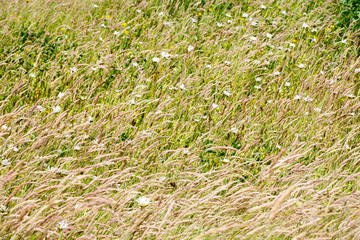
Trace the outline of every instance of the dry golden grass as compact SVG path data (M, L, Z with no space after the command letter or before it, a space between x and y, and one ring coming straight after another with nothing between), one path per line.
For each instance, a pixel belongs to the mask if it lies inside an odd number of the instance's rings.
M331 1L187 1L123 1L31 0L27 1L3 1L0 11L0 144L0 229L1 239L292 239L360 239L359 140L359 87L358 32L337 27L337 1Z

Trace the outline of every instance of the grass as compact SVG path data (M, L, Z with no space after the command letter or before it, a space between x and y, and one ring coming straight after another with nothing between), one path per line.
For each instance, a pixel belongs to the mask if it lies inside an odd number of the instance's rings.
M350 28L342 28L336 23L339 13L337 1L176 1L125 1L30 0L2 2L0 13L0 162L0 227L1 239L288 239L355 239L360 237L359 218L359 85L358 32Z

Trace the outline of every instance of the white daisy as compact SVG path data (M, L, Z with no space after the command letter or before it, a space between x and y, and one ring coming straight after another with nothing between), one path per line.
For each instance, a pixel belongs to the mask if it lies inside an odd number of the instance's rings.
M63 229L68 228L68 223L67 222L63 220L64 221L60 221L57 226L59 229Z
M256 80L255 81L259 82L263 79L259 77L258 77L254 79Z
M303 28L308 28L310 26L308 24L304 23L302 25Z
M153 60L151 61L158 63L160 62L160 58L156 57L155 57L151 59Z
M148 205L149 205L150 201L150 199L146 197L143 196L141 197L136 200L140 206L144 207Z
M229 96L231 95L231 93L225 90L224 92L223 90L224 95Z
M10 166L11 164L11 162L7 160L3 160L2 163L2 164L6 166Z
M36 77L34 73L30 73L29 76L33 78L35 78Z
M7 211L8 208L4 205L2 203L0 206L0 210L3 211Z
M230 160L225 158L221 161L224 163L226 163L230 162Z
M302 68L301 69L306 67L304 66L306 65L302 64L297 65L300 67L298 68Z
M194 47L190 45L189 45L187 50L190 52L190 51L194 50Z
M55 106L57 107L50 107L53 109L53 113L59 113L61 111L61 107L59 106Z
M65 93L59 92L58 97L59 99L60 97L60 99L66 95Z
M236 134L238 133L238 129L234 127L230 129L230 132L232 132Z
M295 95L294 100L298 100L302 98L302 96L300 95Z
M267 9L267 7L266 6L262 4L260 7L262 9Z
M220 106L215 103L213 103L212 106L213 109L215 109L219 107Z
M243 12L242 17L247 18L250 16L246 13L244 13Z
M181 84L180 87L180 89L185 90L187 90L184 84Z
M271 38L273 37L273 35L269 33L268 34L267 32L266 37Z
M93 7L98 8L99 6L95 4L94 3Z
M77 68L76 67L72 67L71 66L70 71L73 73L77 72Z

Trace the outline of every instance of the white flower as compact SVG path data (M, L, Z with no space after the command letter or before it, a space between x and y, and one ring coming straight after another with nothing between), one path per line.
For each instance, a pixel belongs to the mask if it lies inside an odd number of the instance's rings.
M308 102L312 102L313 100L313 98L306 96L308 97L303 97L304 100Z
M194 18L191 18L191 21L194 23L198 22L198 20Z
M209 64L205 64L206 69L207 68L210 68L213 67Z
M81 206L81 204L77 203L76 204L74 207L76 209L80 208Z
M33 78L35 78L36 77L34 73L30 73L29 76Z
M3 160L2 163L3 165L7 166L12 165L10 164L12 163L7 160Z
M251 24L252 26L256 26L258 24L254 21L252 21Z
M297 46L293 43L288 44L291 46L289 47L293 47Z
M178 88L177 87L169 86L169 89L172 90L177 90Z
M302 25L303 28L308 28L310 26L308 24L304 23Z
M285 86L287 86L287 87L291 85L289 82L285 82Z
M81 150L83 148L81 146L77 145L73 148L76 150Z
M76 67L72 67L71 69L70 67L70 71L74 73L75 71L76 73L77 69Z
M190 45L189 44L188 49L189 53L190 51L194 50L194 47Z
M268 34L267 32L266 37L271 38L273 37L273 35L269 33Z
M260 7L262 9L266 9L267 7L266 6L262 4Z
M60 99L66 95L65 93L59 92L58 97L59 99L60 97Z
M234 22L231 20L227 20L227 23L232 24Z
M218 27L222 27L224 25L222 24L217 22L216 24Z
M103 23L102 22L101 27L107 28L107 26Z
M348 42L346 41L348 40L344 39L340 41L342 42L340 43L346 44Z
M312 28L311 32L317 32L318 30L314 28Z
M247 18L249 17L249 15L245 13L244 14L243 12L242 17Z
M353 112L349 113L350 116L354 116L357 115Z
M249 39L252 41L256 41L258 39L255 37L251 36Z
M302 96L300 95L295 95L294 100L298 100L302 98Z
M259 77L258 77L254 79L256 80L255 81L259 82L263 79Z
M91 67L91 70L96 71L98 69L95 67Z
M53 113L59 113L61 111L61 107L59 106L55 106L57 107L52 107L53 111Z
M304 115L309 115L309 112L305 112Z
M280 75L281 73L277 71L276 70L273 74L276 76Z
M173 25L171 24L173 23L169 22L166 21L162 23L167 26Z
M225 61L223 62L227 65L230 65L232 63L229 61Z
M3 124L5 125L2 125L1 129L2 127L2 131L3 129L5 131L9 129L10 128L6 126L8 125Z
M98 40L103 41L103 38L101 37L98 38L100 39Z
M98 8L99 6L95 4L94 3L93 7Z
M317 41L317 39L315 37L311 40L316 43Z
M254 63L257 64L261 64L261 61L257 60L254 60Z
M158 63L160 62L160 58L156 57L155 57L151 59L153 60L151 61Z
M164 16L164 14L165 13L161 12L160 11L159 16Z
M281 149L282 148L281 145L277 144L276 147L277 149Z
M227 163L231 161L230 160L225 158L225 159L222 160L223 163Z
M212 105L213 110L214 109L215 109L219 107L220 106L214 103Z
M150 199L146 197L143 196L141 197L136 200L140 206L144 207L148 205L149 205L150 201Z
M224 95L229 96L231 95L231 93L225 90L224 92L223 90Z
M348 150L350 150L350 146L347 144L346 143L345 148Z
M166 177L162 176L164 177L160 177L159 180L160 182L164 182L166 179Z
M234 127L230 129L230 132L232 132L236 134L238 133L238 129Z
M356 68L355 71L355 73L359 73L360 72L360 68Z
M320 74L325 74L325 72L324 71L320 71Z
M162 53L161 51L161 55L163 58L167 58L167 60L170 56L171 58L171 54L168 53L163 51Z
M285 11L280 12L285 15L287 15L287 12Z
M227 18L228 17L233 17L228 13L226 13Z
M15 148L14 146L13 151L18 152L19 150L16 146Z
M132 62L132 65L136 67L140 65L136 62Z
M270 64L270 62L266 60L264 61L264 65L266 65ZM269 54L274 54L271 52L269 52Z
M259 85L257 85L253 87L256 87L254 88L259 90L263 88Z
M344 95L350 98L355 98L355 95L353 94L346 94Z
M298 68L302 68L301 69L306 67L304 66L306 65L302 64L297 65L300 67Z
M314 108L315 111L320 112L322 110L319 108Z
M114 31L114 35L119 35L121 33L118 31Z
M181 84L180 87L180 89L185 90L187 90L184 84Z
M68 228L68 223L67 222L63 220L64 221L60 221L57 226L59 229L63 229Z
M4 205L2 203L0 206L0 210L3 211L7 211L8 208Z
M273 100L267 100L267 101L269 104L273 102Z
M137 9L139 10L136 10L136 12L141 13L141 10Z

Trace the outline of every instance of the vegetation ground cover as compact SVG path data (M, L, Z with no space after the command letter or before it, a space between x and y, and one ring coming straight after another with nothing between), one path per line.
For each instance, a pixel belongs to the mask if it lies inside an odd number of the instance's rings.
M308 1L300 0L248 1L100 0L96 1L64 0L30 0L26 1L3 1L0 10L0 221L0 239L360 239L359 142L359 79L360 69L358 56L359 32L351 21L341 22L342 13L338 1Z

